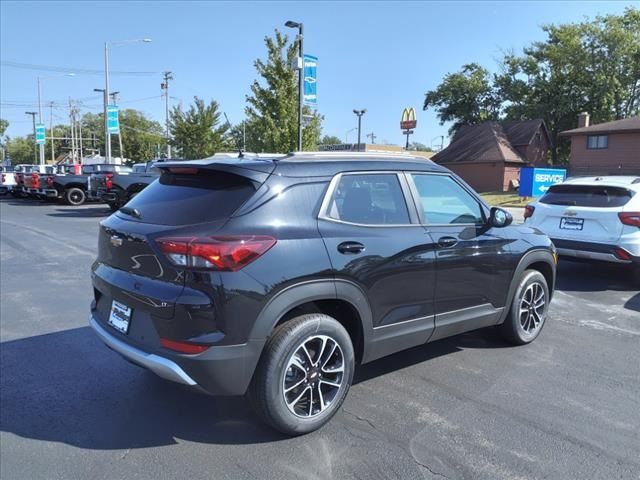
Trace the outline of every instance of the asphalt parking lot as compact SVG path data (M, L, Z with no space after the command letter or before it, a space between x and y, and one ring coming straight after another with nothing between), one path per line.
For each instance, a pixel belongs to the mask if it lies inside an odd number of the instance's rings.
M109 211L99 203L78 208L4 197L0 202L0 475L2 479L112 478L319 479L525 478L580 479L640 478L640 295L623 269L561 261L558 284L547 325L537 341L526 347L509 347L490 330L470 333L406 351L361 367L343 408L324 429L301 438L287 439L258 423L243 399L205 397L164 381L122 360L99 341L86 323L91 293L88 270L94 257L97 224Z

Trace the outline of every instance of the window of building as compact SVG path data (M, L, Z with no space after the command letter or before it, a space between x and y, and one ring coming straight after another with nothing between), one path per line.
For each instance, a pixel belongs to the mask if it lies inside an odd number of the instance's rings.
M604 149L608 148L608 135L589 135L587 138L587 149Z

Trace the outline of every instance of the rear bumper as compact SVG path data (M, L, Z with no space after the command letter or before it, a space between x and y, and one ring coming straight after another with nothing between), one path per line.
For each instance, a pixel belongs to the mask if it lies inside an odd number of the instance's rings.
M47 198L58 198L58 192L56 189L50 188L52 189L41 189L39 190L39 194Z
M615 245L559 239L551 238L557 249L558 254L561 256L617 263L628 264L633 263L640 264L640 256L634 256L629 248L625 248L625 245ZM628 253L632 256L629 260L622 259L616 254L616 250L622 248Z
M114 203L118 201L118 197L115 193L107 192L99 192L98 195L101 201L108 203Z
M11 185L0 185L0 194L4 195L12 191L13 190L13 186Z
M90 316L90 324L95 332L105 344L131 362L149 370L162 378L182 384L211 395L243 395L248 388L265 342L261 341L250 341L246 344L225 346L213 346L201 354L193 355L186 355L174 353L168 350L160 349L156 352L145 351L127 342L126 337L107 326L92 312Z

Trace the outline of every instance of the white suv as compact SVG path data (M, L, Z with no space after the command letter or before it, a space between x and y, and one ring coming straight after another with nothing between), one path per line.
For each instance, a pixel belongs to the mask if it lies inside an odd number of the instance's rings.
M537 227L551 238L557 249L559 255L635 265L635 270L640 270L640 177L632 176L575 177L552 187L539 199L525 208L525 221L528 225Z

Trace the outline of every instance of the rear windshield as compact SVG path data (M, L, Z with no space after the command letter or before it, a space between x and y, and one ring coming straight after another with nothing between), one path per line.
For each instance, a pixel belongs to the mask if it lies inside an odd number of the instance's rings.
M139 214L139 218L121 212L117 215L122 215L132 220L148 223L179 226L206 222L228 217L253 195L257 186L248 179L234 174L212 171L201 171L196 174L173 174L165 171L160 177L132 199L126 206L130 209L135 209Z
M632 197L634 193L622 187L599 185L575 185L566 184L551 186L548 191L539 201L546 204L557 205L596 207L606 208L624 206Z

